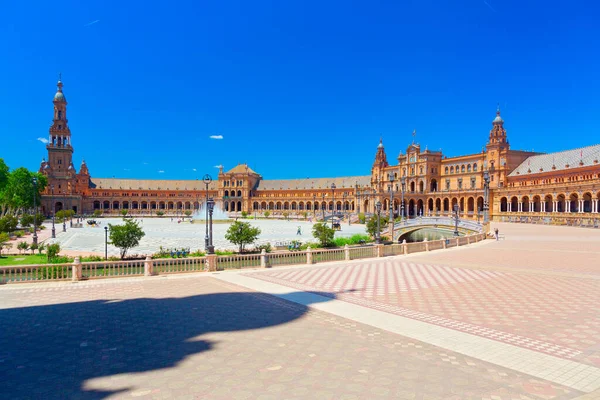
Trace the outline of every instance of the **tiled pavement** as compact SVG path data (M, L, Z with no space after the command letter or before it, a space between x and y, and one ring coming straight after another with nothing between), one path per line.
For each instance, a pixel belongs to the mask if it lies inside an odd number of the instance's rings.
M549 271L542 262L530 268L528 258L543 257L544 243L534 242L530 251L510 262L496 252L522 246L523 239L511 240L511 228L517 234L523 226L506 226L507 240L422 255L324 266L276 269L265 271L148 278L66 284L7 286L0 288L0 372L3 398L74 398L321 399L573 399L595 388L598 339L598 301L599 267L579 268L578 256L549 255ZM564 265L552 264L557 256L567 261ZM579 233L558 231L567 238ZM277 297L248 289L253 286ZM562 248L549 240L548 249Z

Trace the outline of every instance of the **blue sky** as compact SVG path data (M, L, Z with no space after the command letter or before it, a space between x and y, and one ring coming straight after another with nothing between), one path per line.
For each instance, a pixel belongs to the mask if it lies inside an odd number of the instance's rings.
M9 166L37 169L47 150L37 138L47 138L58 71L62 72L77 169L84 157L93 176L158 179L193 179L206 173L217 174L216 164L228 169L244 161L267 179L336 176L369 174L379 139L383 137L389 159L393 159L410 144L414 128L420 144L452 156L480 151L486 140L499 102L512 148L549 152L599 143L600 115L600 53L598 47L600 36L600 5L592 1L575 2L498 0L448 1L426 0L402 1L177 1L168 3L151 1L32 1L4 3L0 40L2 44L0 115L3 122L1 154ZM210 139L210 135L222 135L223 139Z

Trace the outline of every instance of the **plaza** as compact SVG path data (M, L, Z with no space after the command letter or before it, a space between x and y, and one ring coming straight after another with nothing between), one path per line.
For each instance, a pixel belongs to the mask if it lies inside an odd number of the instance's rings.
M598 264L600 231L594 229L497 223L504 240L489 240L462 247L425 253L303 266L68 283L11 284L0 288L0 371L4 377L3 394L8 398L277 399L533 399L596 399L600 397L600 268Z
M200 220L195 223L185 222L179 223L177 218L137 218L146 235L141 240L139 246L131 250L131 254L152 254L159 251L160 247L167 248L188 248L192 251L200 250L204 252L205 222ZM59 243L64 250L74 252L88 253L104 255L105 235L104 227L110 224L122 224L122 218L101 218L99 226L89 226L84 223L82 228L67 228L67 232L58 232L56 239L50 241ZM312 232L313 223L301 220L265 220L239 219L261 229L261 233L255 245L270 243L275 247L275 244L298 240L302 242L315 242ZM237 246L230 243L224 237L231 223L214 223L213 228L213 242L217 250L237 250ZM356 233L365 234L365 226L360 224L343 224L340 231L336 231L336 237L342 237L351 236ZM108 256L115 256L119 255L119 249L108 244ZM299 226L301 230L301 235L296 234Z

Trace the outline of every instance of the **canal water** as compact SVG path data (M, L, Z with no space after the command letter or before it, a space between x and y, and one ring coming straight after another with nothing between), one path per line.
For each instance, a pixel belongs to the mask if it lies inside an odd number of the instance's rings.
M425 238L429 241L437 240L455 237L453 229L435 228L424 228L419 230L410 232L403 235L399 237L399 242L402 242L405 238L407 243L418 242L422 242ZM459 236L464 236L465 233L459 232Z

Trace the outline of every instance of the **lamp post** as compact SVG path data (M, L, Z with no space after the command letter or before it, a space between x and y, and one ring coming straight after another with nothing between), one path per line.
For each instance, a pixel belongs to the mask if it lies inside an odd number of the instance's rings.
M37 213L36 211L37 207L36 203L37 191L37 177L34 176L32 180L34 188L33 203L34 201L34 228L32 242L33 244L37 245L38 241L37 232Z
M390 173L389 175L390 187L390 210L389 221L391 228L391 240L393 243L394 239L394 208L393 195L394 189L393 184L395 180L394 174Z
M483 220L484 224L489 222L489 186L490 178L489 173L488 171L484 171L483 177L484 181L484 195L483 216Z
M63 193L63 202L62 206L63 216L63 232L66 232L66 216L65 212L66 212L65 208L66 202L66 193L63 189L62 195Z
M316 215L316 211L317 211L315 206L316 200L316 194L313 194L313 198L312 209L315 220L316 220L317 216Z
M404 193L405 189L406 177L404 176L402 177L401 178L401 220L404 220L405 212L405 208Z
M332 194L332 217L331 226L333 230L333 228L335 212L336 211L335 208L336 208L335 201L334 192L336 188L335 182L334 184L333 182L331 186Z
M205 174L203 178L203 181L205 185L205 250L208 251L209 243L209 238L208 229L209 231L208 222L208 187L212 180L212 178L209 174Z
M212 227L212 219L215 202L213 198L212 197L207 200L207 204L209 219L209 236L208 240L207 253L210 254L214 254L213 238Z
M73 224L72 225L72 220L73 214L71 214L72 208L72 200L70 196L69 199L69 212L70 224L70 228L72 228Z
M356 202L357 208L356 206L357 211L357 215L360 214L360 192L358 183L356 182L355 186L356 190Z
M322 202L321 206L322 210L322 214L323 222L325 222L325 193L323 193L322 196Z
M380 220L381 206L381 202L379 201L378 200L376 204L377 220L377 226L376 239L376 243L379 244L381 243L380 226Z
M477 218L477 223L479 224L480 217L481 215L480 216L481 212L481 207L478 207Z
M108 235L108 227L106 226L104 227L105 233L105 260L107 260L107 251Z
M454 236L459 236L458 226L459 222L459 212L460 208L458 204L456 204L454 205L454 209L455 217L454 215L455 221L455 225Z
M53 196L54 196L54 186L52 183L51 188L51 193L52 213L52 224L51 237L54 238L56 237L55 230L55 204Z

